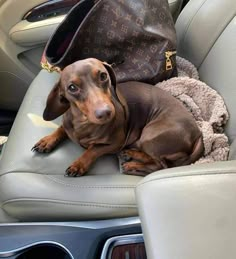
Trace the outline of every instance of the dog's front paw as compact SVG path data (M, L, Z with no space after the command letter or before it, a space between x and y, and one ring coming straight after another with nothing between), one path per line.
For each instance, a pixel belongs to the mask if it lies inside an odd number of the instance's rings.
M34 152L37 151L35 152L44 153L48 153L52 151L55 147L57 143L57 141L56 141L50 137L48 136L47 136L43 138L36 143L31 150Z
M75 161L72 165L68 167L66 171L65 176L74 177L80 176L84 175L87 171L87 170L83 164L79 161Z

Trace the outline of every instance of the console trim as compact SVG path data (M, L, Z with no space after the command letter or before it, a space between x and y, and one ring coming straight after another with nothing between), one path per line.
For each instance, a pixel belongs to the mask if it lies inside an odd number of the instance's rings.
M17 253L21 251L26 250L34 246L45 244L58 246L59 247L63 250L68 253L71 258L71 259L75 259L74 258L70 251L63 245L57 242L53 241L37 241L39 242L34 242L30 244L14 249L6 251L0 252L0 258L6 258L12 256L13 256Z
M100 259L110 259L112 254L112 251L116 246L121 245L128 244L141 243L143 242L144 244L143 234L134 234L130 235L125 235L113 237L109 239L105 242Z
M130 217L128 218L111 219L103 220L92 221L64 222L32 222L26 223L28 222L8 223L0 223L0 227L5 226L3 227L16 226L55 226L76 227L81 228L96 229L100 229L109 227L113 227L126 226L136 224L141 224L139 217Z

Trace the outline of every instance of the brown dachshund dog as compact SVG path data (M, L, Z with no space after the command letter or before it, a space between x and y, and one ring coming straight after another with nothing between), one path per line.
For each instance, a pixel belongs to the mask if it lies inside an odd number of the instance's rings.
M66 67L61 73L60 79L49 94L43 116L44 120L52 120L63 114L63 125L50 135L42 138L31 150L43 153L51 152L62 140L68 138L86 148L85 152L65 171L67 176L82 176L88 171L91 164L99 157L105 154L118 153L122 150L120 154L124 161L123 170L125 174L145 175L160 169L191 164L201 157L203 150L203 143L201 133L192 116L180 102L168 93L154 86L138 82L127 82L116 85L116 78L113 70L109 65L93 58L78 61Z

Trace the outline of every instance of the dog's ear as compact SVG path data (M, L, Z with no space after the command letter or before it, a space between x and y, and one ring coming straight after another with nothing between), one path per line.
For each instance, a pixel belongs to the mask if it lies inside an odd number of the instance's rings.
M60 92L60 81L57 83L56 83L48 96L45 109L43 113L43 119L47 121L52 120L53 120L61 115L69 109L69 102Z
M103 62L104 67L105 67L108 72L110 77L111 83L113 86L114 87L116 87L116 78L115 73L112 67L112 66L105 62Z
M122 104L126 111L128 110L127 105L127 104L124 98L119 91L118 89L117 91L116 82L116 78L115 73L112 67L112 66L105 62L103 62L103 64L107 70L109 74L111 81L112 86L113 86L112 90L113 94L120 103Z

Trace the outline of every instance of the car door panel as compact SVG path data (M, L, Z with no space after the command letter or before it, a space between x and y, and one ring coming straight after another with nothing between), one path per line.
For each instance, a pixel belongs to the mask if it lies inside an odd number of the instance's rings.
M8 33L12 27L20 21L24 17L25 13L26 13L34 7L47 1L48 0L19 0L8 0L6 1L0 2L0 25L1 29L5 31L5 33Z
M52 33L62 21L63 20L65 16L61 16L44 20L35 22L28 22L27 20L23 20L18 23L14 26L12 28L9 33L11 40L12 40L17 44L21 46L28 47L32 47L39 44L45 44L51 35Z
M32 1L24 0L8 0L6 1L0 1L0 69L1 94L0 97L0 110L4 109L16 111L19 107L26 91L30 83L35 76L35 74L30 67L23 65L19 58L25 52L38 47L38 44L28 47L23 47L13 41L10 36L10 32L13 27L19 22L27 11L31 9L35 6L41 4L47 0L30 0ZM37 51L37 52L39 56L39 52ZM42 46L39 47L42 49Z

